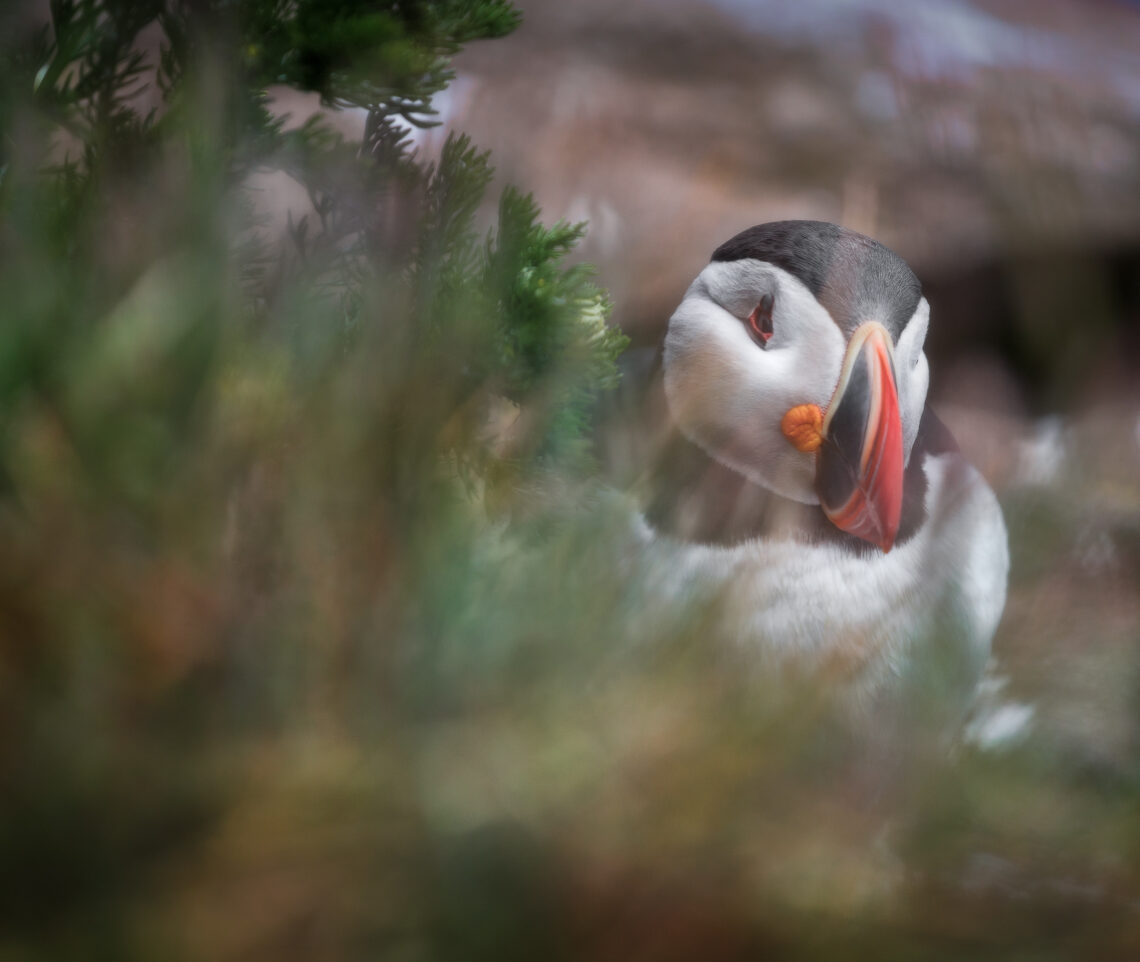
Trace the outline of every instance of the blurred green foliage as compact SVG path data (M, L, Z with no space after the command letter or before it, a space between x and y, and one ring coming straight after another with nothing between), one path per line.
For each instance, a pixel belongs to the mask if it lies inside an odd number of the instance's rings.
M48 25L20 6L0 10L0 959L930 958L1124 958L1136 945L1136 775L1027 745L996 757L964 749L956 768L909 787L891 845L865 785L847 776L811 692L782 691L777 713L757 678L708 642L707 605L663 607L621 555L632 514L593 483L590 435L598 398L614 385L623 338L606 324L609 300L569 258L583 226L544 226L532 199L508 187L493 206L489 157L455 134L432 161L413 152L408 127L426 124L460 45L513 29L518 14L504 1L55 0ZM346 141L321 117L292 126L270 108L270 84L316 95L328 107L364 111L362 141ZM254 179L284 170L309 199L280 243ZM1073 523L1044 500L1013 513L1015 522L1048 513L1054 543L1073 537Z
M398 681L443 617L434 607L437 583L461 585L490 502L509 510L511 491L588 469L591 412L599 394L614 384L622 337L604 323L610 304L585 267L564 265L585 225L542 226L534 202L508 188L490 231L478 225L492 175L489 159L462 136L450 136L434 163L413 152L407 126L432 124L431 98L450 81L449 59L464 43L513 30L518 14L505 2L180 2L164 0L57 0L44 24L34 10L4 9L0 86L0 656L0 954L146 956L171 949L167 936L150 945L136 899L239 807L260 762L290 733L351 732L374 739L416 701ZM269 109L268 83L317 93L326 105L366 111L364 141L347 142L318 117L292 129ZM250 177L265 169L285 170L307 191L312 211L293 222L284 248L265 228ZM398 755L376 760L373 778L409 790ZM355 805L376 803L370 780ZM211 934L199 948L215 958Z

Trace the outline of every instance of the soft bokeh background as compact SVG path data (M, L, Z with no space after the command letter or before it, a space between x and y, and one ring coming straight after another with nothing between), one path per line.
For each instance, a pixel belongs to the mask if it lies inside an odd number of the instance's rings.
M523 25L455 57L454 83L433 92L444 128L412 131L398 116L445 82L437 63L512 24L499 4L116 2L120 48L140 80L121 105L84 95L81 76L28 26L96 5L29 3L0 8L0 959L1129 959L1140 953L1140 10L1135 3L1047 2L522 2ZM932 305L932 401L1001 498L1012 538L1011 596L979 705L955 751L910 779L848 777L809 688L793 713L709 641L710 611L680 600L671 611L647 604L652 589L619 562L628 488L654 460L653 354L670 312L718 242L754 223L788 217L832 220L876 236L915 266ZM606 297L568 265L594 263L629 339L615 387ZM561 218L589 221L589 230L543 229ZM446 133L465 130L491 163Z
M1140 38L1139 5L1119 2L809 2L632 2L620 5L525 3L526 21L514 36L463 55L448 114L494 151L503 172L532 189L550 214L591 219L583 249L616 299L615 321L634 339L626 364L647 366L673 308L717 244L749 225L784 218L826 219L869 234L903 255L918 272L931 305L932 402L1003 499L1014 547L1011 602L994 647L1010 696L1027 707L997 720L1021 718L1044 740L1120 770L1131 769L1137 752L1135 655L1140 638Z

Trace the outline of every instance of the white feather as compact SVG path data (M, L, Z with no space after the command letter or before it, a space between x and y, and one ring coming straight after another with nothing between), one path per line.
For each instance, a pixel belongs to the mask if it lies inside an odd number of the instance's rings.
M1005 527L996 498L977 472L954 453L927 458L926 521L914 536L887 553L854 553L839 543L812 544L791 538L751 539L734 546L694 545L659 536L644 520L639 529L652 583L671 600L719 598L723 629L752 665L765 672L828 670L840 665L846 675L835 696L853 718L873 723L872 709L932 654L941 663L949 657L962 668L946 696L954 704L952 714L964 713L989 655L991 640L1004 607L1009 560ZM949 646L955 651L932 651L932 646Z

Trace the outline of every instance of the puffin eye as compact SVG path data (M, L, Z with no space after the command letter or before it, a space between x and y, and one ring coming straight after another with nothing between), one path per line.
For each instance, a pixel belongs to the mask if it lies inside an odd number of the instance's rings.
M764 295L749 316L748 321L750 329L755 338L763 347L773 335L773 325L772 314L774 303L774 296L770 293Z

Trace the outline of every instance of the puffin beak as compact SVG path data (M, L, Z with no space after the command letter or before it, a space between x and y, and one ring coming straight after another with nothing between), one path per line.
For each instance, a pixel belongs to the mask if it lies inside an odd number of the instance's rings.
M903 459L902 430L890 335L880 323L871 321L861 324L850 339L839 381L822 423L823 440L817 459L815 488L825 515L837 527L890 552L900 524L903 488Z

